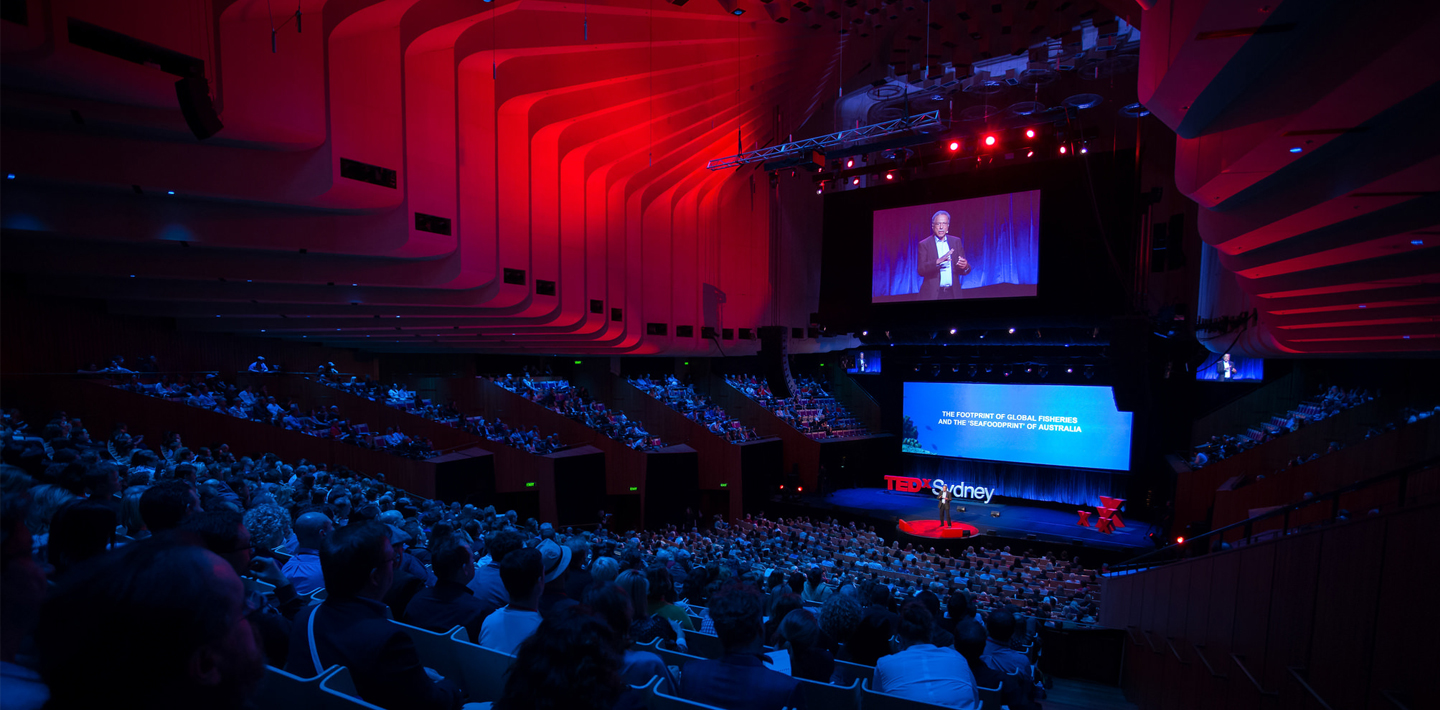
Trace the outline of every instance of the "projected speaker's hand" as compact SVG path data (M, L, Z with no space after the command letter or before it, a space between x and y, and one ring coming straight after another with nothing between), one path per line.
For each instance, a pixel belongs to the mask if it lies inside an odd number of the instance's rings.
M969 267L968 260L963 257L956 258L955 264L958 269L962 271L967 270Z
M940 256L936 259L936 265L942 265L950 260L951 254L947 252L947 254Z

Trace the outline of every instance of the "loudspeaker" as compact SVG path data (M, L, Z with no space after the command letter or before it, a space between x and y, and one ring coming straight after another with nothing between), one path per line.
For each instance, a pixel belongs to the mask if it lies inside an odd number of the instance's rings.
M1145 411L1150 398L1149 356L1148 347L1151 329L1149 321L1142 317L1121 317L1113 320L1108 357L1111 368L1110 376L1115 404L1118 410L1124 412L1134 412Z
M766 326L758 328L761 343L760 358L767 383L773 395L779 398L789 398L793 390L793 381L790 371L788 357L788 343L785 326Z
M180 79L175 85L180 108L187 124L197 139L203 140L213 136L224 127L213 105L207 80L202 76L191 76Z

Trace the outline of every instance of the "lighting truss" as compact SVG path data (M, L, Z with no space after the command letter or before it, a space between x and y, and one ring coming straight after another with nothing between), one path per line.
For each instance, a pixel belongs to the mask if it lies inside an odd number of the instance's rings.
M847 130L827 135L746 152L724 158L709 161L705 167L710 170L718 170L767 161L784 156L850 144L865 139L883 138L912 130L941 124L939 110Z

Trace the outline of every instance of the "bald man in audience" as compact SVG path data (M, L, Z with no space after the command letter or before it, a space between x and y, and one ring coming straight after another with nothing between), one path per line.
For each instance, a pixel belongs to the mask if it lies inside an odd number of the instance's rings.
M294 584L296 593L300 595L309 594L325 586L325 582L321 566L319 552L334 529L333 523L328 516L317 512L304 513L295 521L294 530L298 544L295 554L285 565L283 569L284 576Z

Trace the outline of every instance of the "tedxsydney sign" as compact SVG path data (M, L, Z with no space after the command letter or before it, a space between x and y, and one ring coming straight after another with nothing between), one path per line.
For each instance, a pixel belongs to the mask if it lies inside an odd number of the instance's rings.
M967 498L982 501L988 504L996 493L996 489L979 486L970 486L963 483L948 486L943 479L930 479L896 476L884 476L888 489L903 492L919 492L928 490L937 497L948 487L953 498Z

